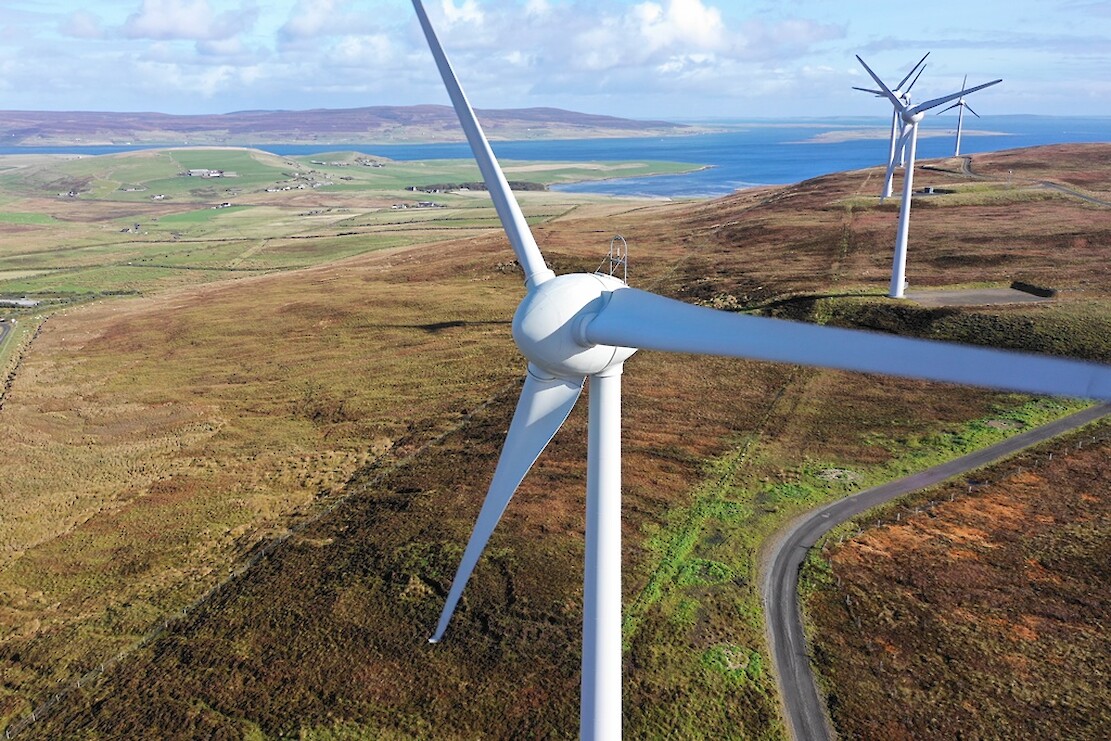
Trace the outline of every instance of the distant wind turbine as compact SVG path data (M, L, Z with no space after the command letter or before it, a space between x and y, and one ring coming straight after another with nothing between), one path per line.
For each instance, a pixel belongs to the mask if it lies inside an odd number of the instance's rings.
M507 237L525 276L526 293L513 318L512 337L529 363L524 384L487 494L451 586L431 642L441 641L465 586L503 512L531 466L563 424L589 378L585 545L580 736L588 741L616 741L621 738L622 652L621 623L621 376L624 364L639 348L764 360L1025 391L1111 400L1111 366L914 339L739 314L691 305L630 287L615 276L600 273L555 275L546 263L419 0L411 1Z
M894 168L890 165L899 157L899 166L905 166L905 146L898 146L899 118L899 110L896 106L893 111L889 143L888 166L880 198L891 197ZM911 69L895 88L891 92L905 105L909 105L911 98L911 90L925 69L924 62L931 52L927 52ZM880 98L887 97L883 91L853 86L853 89L872 94Z
M940 115L953 109L958 107L958 118L954 156L955 157L960 155L960 150L963 122L964 109L966 109L978 118L980 117L965 100L963 96L967 82L967 74L962 83L962 96L952 105L937 114Z
M913 106L906 104L888 88L857 54L857 59L892 103L902 121L902 127L899 142L908 146L908 162L905 168L903 195L900 208L889 296L900 299L904 296L905 284L906 255L913 184L913 172L915 163L918 126L928 110L1003 81L999 79L968 89L963 88L959 92L926 101ZM888 165L886 176L889 181L896 166L893 159Z

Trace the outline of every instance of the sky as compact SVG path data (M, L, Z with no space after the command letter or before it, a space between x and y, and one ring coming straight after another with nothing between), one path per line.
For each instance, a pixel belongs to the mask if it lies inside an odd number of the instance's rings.
M887 104L850 87L873 86L853 55L859 54L892 87L926 51L928 67L913 92L917 101L958 91L967 73L969 86L1001 77L1004 83L970 96L969 102L979 114L1111 115L1111 0L908 1L829 0L425 0L428 12L475 108L555 107L591 113L676 121L814 116L868 116L884 110ZM0 110L152 111L176 114L448 103L408 0L84 0L0 0Z

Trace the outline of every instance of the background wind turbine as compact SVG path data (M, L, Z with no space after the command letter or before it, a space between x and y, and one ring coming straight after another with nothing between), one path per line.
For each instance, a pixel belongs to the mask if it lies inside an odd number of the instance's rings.
M955 157L960 155L960 149L963 124L963 117L965 109L980 119L980 117L970 106L965 100L963 96L967 81L967 74L962 83L962 95L954 104L942 110L938 115L940 115L955 108L958 108L958 120L956 134L956 140L954 154Z
M899 156L899 166L905 166L905 146L897 147L897 143L899 131L899 110L896 106L893 110L887 162L888 167L881 193L881 198L890 197L892 191L893 169L892 164ZM907 74L891 92L905 105L909 105L911 98L911 90L925 69L924 62L931 52L927 52L911 69ZM869 93L881 98L886 97L884 91L853 86L853 89Z
M489 488L430 642L441 641L462 592L504 510L528 470L564 422L589 378L587 481L580 734L583 739L613 741L621 736L621 642L620 453L621 377L624 362L640 348L784 362L1043 393L1111 399L1111 366L869 333L724 312L688 304L632 288L613 276L598 273L555 276L545 263L471 107L458 82L419 0L413 6L511 245L525 273L526 293L514 316L511 334L528 363L523 389Z
M908 163L905 168L902 199L900 207L893 265L889 294L893 298L903 298L906 282L905 278L906 256L913 183L913 172L915 163L918 126L927 111L938 106L1003 81L999 79L948 95L932 99L913 106L907 105L890 89L881 80L857 54L857 59L893 104L902 121L902 129L899 139L909 147ZM887 179L891 179L895 165L894 160L888 164Z

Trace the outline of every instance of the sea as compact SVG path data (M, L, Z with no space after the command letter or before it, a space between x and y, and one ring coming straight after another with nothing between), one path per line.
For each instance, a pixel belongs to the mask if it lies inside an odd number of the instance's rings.
M886 164L891 119L875 118L721 120L690 123L713 132L684 136L557 140L497 141L491 143L498 159L590 162L651 160L688 163L702 168L686 174L595 181L552 186L562 191L654 198L698 198L726 195L742 188L793 183L824 174ZM1111 117L1032 116L1028 115L966 117L961 143L962 155L1057 143L1111 142ZM339 151L354 151L402 161L440 159L470 159L467 143L375 145L332 143L325 144L251 145L279 155L294 156ZM954 152L956 116L930 116L920 126L917 160L951 156ZM0 154L41 153L102 154L132 151L151 147L121 145L92 147L0 147Z

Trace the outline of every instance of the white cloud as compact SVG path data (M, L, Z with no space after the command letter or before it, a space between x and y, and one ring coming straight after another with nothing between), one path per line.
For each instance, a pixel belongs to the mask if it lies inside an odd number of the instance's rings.
M528 17L544 17L551 13L551 7L548 0L527 0L525 7L525 12Z
M84 10L79 10L73 12L64 19L59 26L59 32L64 36L83 39L100 39L104 37L105 33L100 19L94 14Z
M547 58L561 58L570 68L595 72L640 66L665 75L687 70L694 66L728 65L731 61L770 62L805 56L819 44L845 35L844 27L802 19L752 19L730 27L719 8L704 0L667 0L666 4L644 1L618 14L602 14L587 26L566 25L561 32L550 33L539 41Z
M572 68L594 72L643 65L657 67L685 54L716 53L728 47L728 31L718 9L704 5L701 0L669 0L666 7L654 2L638 3L619 15L604 14L585 25L567 24L560 32L548 33L541 41L550 56L565 58L564 63Z
M164 96L178 96L186 98L193 96L210 98L250 86L258 80L262 74L258 68L224 64L200 67L164 61L148 60L135 65L135 81L141 89Z
M669 0L666 10L655 2L646 2L633 7L631 16L639 22L639 34L653 49L673 47L679 45L705 50L720 49L724 44L726 31L720 11L716 8L706 6L699 0Z
M198 53L203 56L210 57L249 59L253 56L252 52L245 46L241 39L236 38L197 41L196 48Z
M441 0L441 9L444 18L449 26L462 22L480 25L484 22L484 15L475 0L463 0L460 6L456 6L455 0Z
M825 24L806 19L789 18L773 22L754 19L743 24L740 33L743 43L744 57L752 59L778 59L798 57L807 53L818 43L843 38L846 34L844 27L832 24Z
M350 3L346 0L298 0L285 24L279 29L279 36L287 41L311 40L319 37L342 33L348 18L347 8Z
M895 76L928 49L936 50L921 86L924 95L947 92L968 71L971 80L1006 78L1005 94L1022 110L1032 110L1034 98L1062 97L1060 79L1081 78L1063 105L1095 110L1092 96L1111 97L1097 70L1106 69L1111 42L1092 25L1111 5L1093 0L1057 0L1050 15L1034 0L1018 0L1007 23L972 4L958 31L935 4L886 9L856 0L835 4L814 0L744 3L734 0L423 0L475 105L490 107L545 105L656 118L701 113L706 106L727 105L744 112L800 109L803 99L825 110L848 111L869 101L845 97L849 85L865 82L851 55L861 53L878 72ZM11 107L215 110L225 107L340 107L378 103L421 103L446 99L407 0L100 0L89 2L0 2L7 7L0 15L0 82ZM1037 16L1045 27L1036 34L1017 19ZM886 36L896 27L915 28L916 38ZM957 0L938 0L948 10Z
M207 0L143 0L140 9L129 16L123 26L124 37L136 39L211 41L228 39L251 28L258 16L257 8L250 6L218 14L214 13Z
M331 63L344 67L354 67L370 70L387 64L394 60L395 52L393 44L389 36L385 34L374 34L372 35L347 36L340 39L332 48L328 56Z

